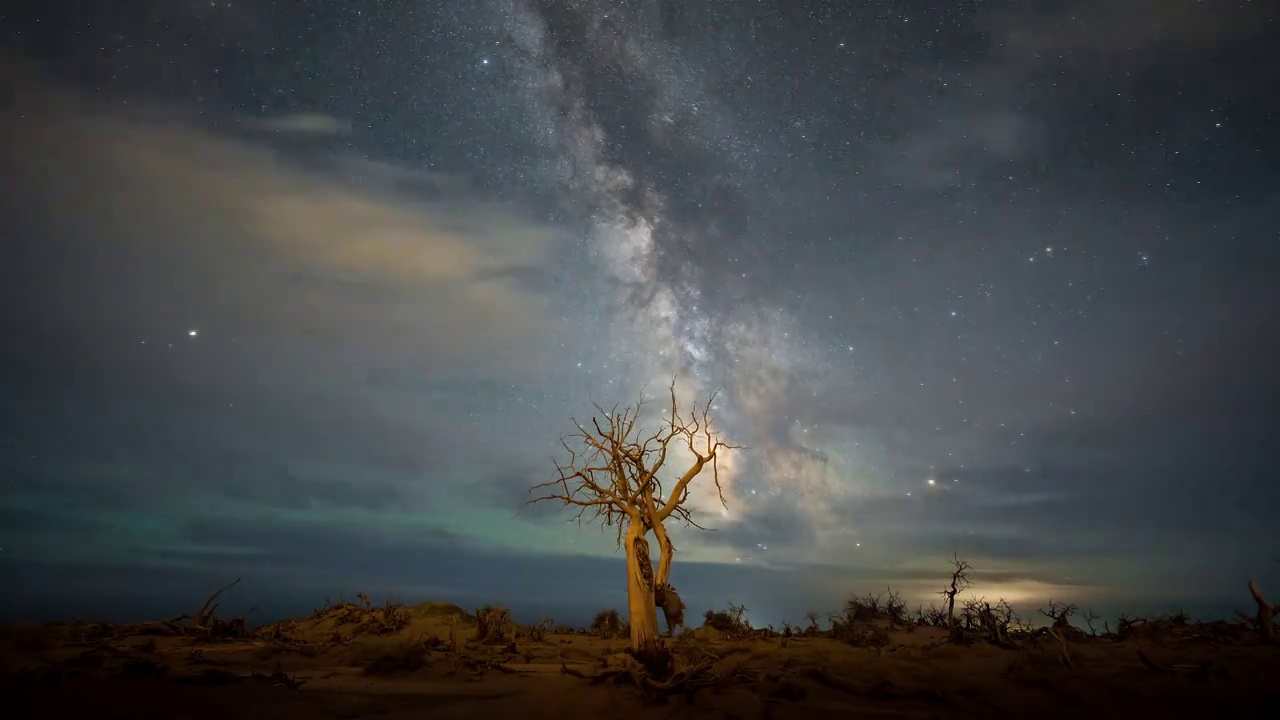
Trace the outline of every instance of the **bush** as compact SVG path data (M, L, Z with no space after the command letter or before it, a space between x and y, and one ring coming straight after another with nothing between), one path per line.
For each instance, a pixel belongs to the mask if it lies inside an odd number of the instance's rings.
M750 623L745 619L746 608L741 605L736 605L730 602L728 610L707 610L704 615L703 626L713 628L722 632L728 637L740 637L750 634L752 630Z
M598 612L593 619L589 629L590 634L608 639L624 637L630 634L629 624L622 619L616 609L606 609Z

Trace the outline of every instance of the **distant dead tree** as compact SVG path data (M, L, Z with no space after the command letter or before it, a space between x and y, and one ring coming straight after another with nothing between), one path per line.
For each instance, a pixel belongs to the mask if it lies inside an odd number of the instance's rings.
M969 586L967 574L972 568L966 561L959 559L957 555L953 555L951 580L949 586L945 587L939 594L945 597L947 601L947 624L950 638L954 641L960 637L961 631L956 621L955 610L955 600L957 595Z
M1043 608L1039 609L1039 613L1052 621L1051 627L1055 629L1066 629L1070 627L1070 618L1075 615L1078 609L1075 604L1063 603L1056 602L1051 599L1047 608Z
M638 426L646 402L643 396L634 406L608 411L596 405L601 417L593 417L587 426L573 419L577 432L562 438L561 443L569 458L556 464L558 478L531 487L529 504L552 500L578 509L576 519L580 522L584 517L617 528L617 543L626 553L631 653L648 666L660 668L668 656L659 636L656 598L661 596L669 612L683 605L668 583L674 551L664 523L673 516L696 528L688 504L691 482L710 465L719 500L725 503L718 472L718 457L723 450L736 448L720 440L712 430L710 411L715 395L686 418L679 414L674 379L670 387L670 406L657 430L645 436ZM671 453L684 446L693 459L667 492L661 476ZM659 545L660 559L656 572L652 565L647 535L652 531Z
M1091 636L1097 637L1098 633L1094 626L1094 622L1100 619L1100 616L1095 613L1091 610L1086 610L1083 616L1083 620L1085 623Z
M987 633L989 642L994 645L1005 647L1009 647L1014 645L1009 635L1009 626L1014 620L1013 608L1002 597L994 608L984 600L980 612L981 625Z

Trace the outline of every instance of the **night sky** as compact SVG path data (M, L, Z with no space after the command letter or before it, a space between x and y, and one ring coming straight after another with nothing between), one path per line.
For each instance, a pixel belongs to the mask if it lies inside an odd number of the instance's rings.
M594 408L661 396L675 374L684 403L719 393L712 413L733 451L723 466L727 510L703 481L695 502L707 531L678 530L672 581L695 612L741 601L757 623L790 621L892 583L915 603L935 600L953 552L971 561L977 593L1028 609L1061 599L1109 612L1185 609L1221 615L1248 606L1247 579L1280 596L1276 543L1280 332L1280 60L1265 47L1280 31L1276 3L1239 0L956 2L490 0L395 2L120 2L0 10L4 91L0 96L0 572L4 618L177 614L230 578L245 577L230 603L269 616L306 610L340 593L506 605L570 622L625 599L625 573L613 536L552 507L522 508L529 486L553 477L559 437Z

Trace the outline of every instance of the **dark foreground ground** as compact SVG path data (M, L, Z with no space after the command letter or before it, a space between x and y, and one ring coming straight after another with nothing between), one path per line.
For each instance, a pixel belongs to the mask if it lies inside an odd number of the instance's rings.
M891 629L882 623L843 637L759 637L736 639L706 627L667 642L676 652L676 676L661 682L643 674L623 651L626 641L536 627L491 626L443 605L384 608L342 603L305 618L247 632L233 623L180 621L129 626L62 624L0 628L0 663L6 700L30 717L232 718L284 720L517 717L522 718L945 718L1038 717L1091 718L1153 715L1164 718L1269 717L1280 701L1280 647L1263 645L1246 625L1153 622L1130 631L1124 639L1091 637L1077 631L1023 636L1000 648L976 637L963 644L950 643L940 628Z

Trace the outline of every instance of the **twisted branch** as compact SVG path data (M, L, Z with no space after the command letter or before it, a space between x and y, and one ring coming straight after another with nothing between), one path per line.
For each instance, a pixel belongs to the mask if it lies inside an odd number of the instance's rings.
M606 409L593 403L599 414L585 424L573 418L576 432L560 439L568 458L565 462L555 461L557 477L531 487L529 504L557 500L565 507L577 507L573 520L599 520L603 526L617 527L617 541L620 546L628 524L636 521L658 533L661 546L670 550L663 522L674 515L690 526L701 528L687 506L692 481L710 464L720 502L727 507L718 470L719 452L738 447L720 440L713 430L709 412L716 396L714 392L705 405L685 418L679 413L674 378L669 388L670 405L660 426L647 436L637 432L638 421L646 404L643 389L639 401L631 407ZM672 442L683 443L695 460L667 493L659 473L665 467Z

